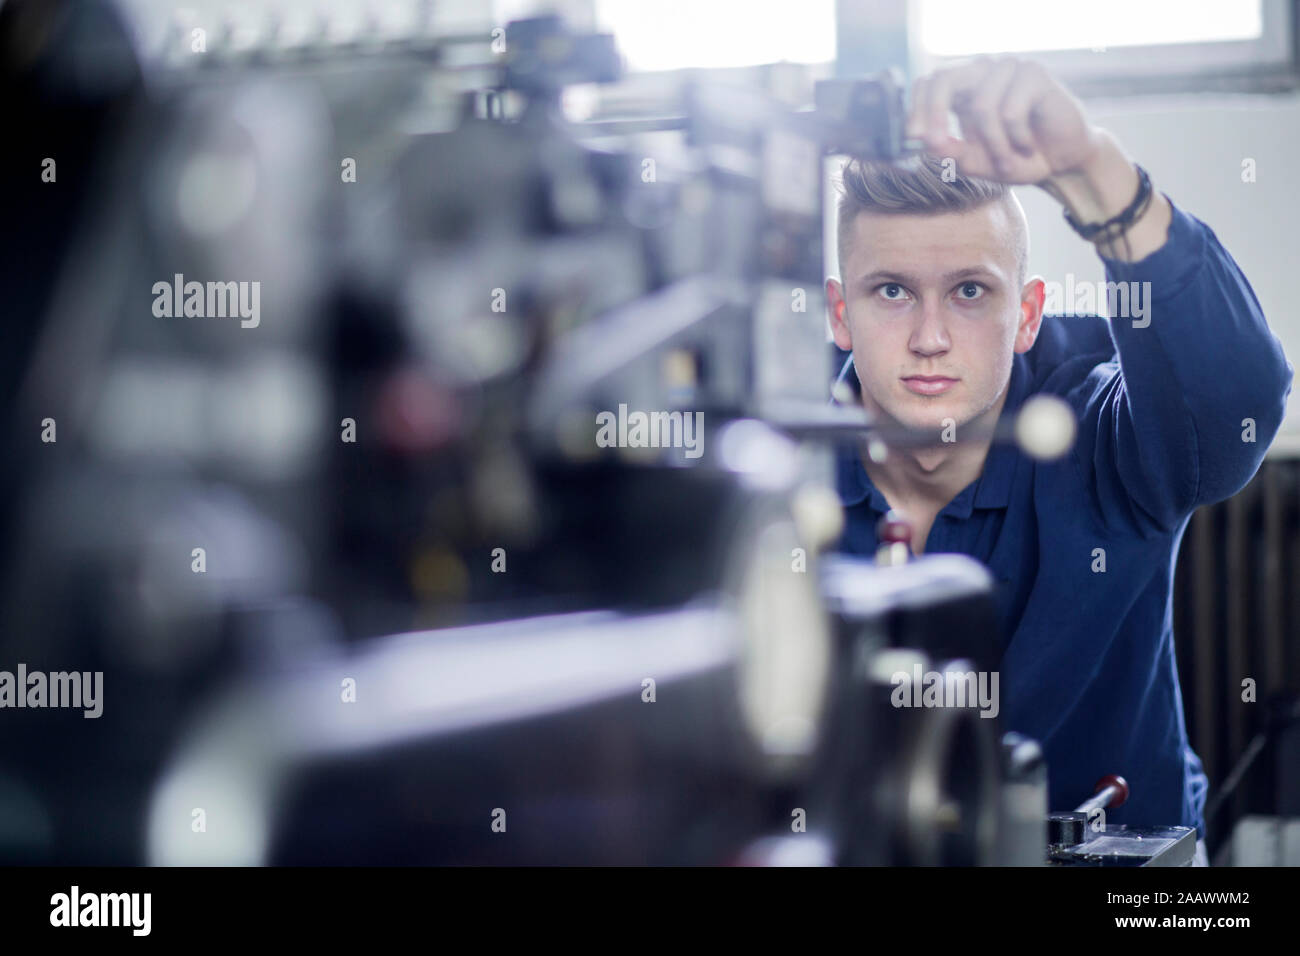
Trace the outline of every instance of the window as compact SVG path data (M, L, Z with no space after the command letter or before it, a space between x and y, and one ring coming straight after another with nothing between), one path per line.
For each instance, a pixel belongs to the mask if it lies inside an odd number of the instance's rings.
M1226 89L1291 89L1296 86L1293 5L1285 0L1236 0L1232 3L1198 0L1067 0L1049 5L1023 0L989 0L976 4L952 0L919 0L911 6L912 73L924 73L948 60L986 53L1021 53L1042 61L1074 91L1084 94L1147 93Z
M654 71L687 68L728 68L780 62L815 64L835 59L835 0L802 0L797 4L784 0L594 0L597 28L613 33L631 71Z

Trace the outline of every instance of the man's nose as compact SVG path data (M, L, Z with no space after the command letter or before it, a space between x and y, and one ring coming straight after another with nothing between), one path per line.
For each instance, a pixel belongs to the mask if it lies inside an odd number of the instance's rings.
M909 343L910 348L919 354L932 355L946 351L950 347L947 326L939 305L934 303L926 303L918 313L918 318Z

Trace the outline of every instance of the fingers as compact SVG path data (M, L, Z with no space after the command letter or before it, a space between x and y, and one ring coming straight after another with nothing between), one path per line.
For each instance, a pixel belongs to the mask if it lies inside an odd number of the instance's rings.
M1036 155L1039 150L1031 120L1033 110L1049 89L1049 77L1039 64L1013 57L984 57L959 66L943 69L917 80L913 88L913 106L908 125L909 135L921 136L929 151L954 157L968 174L996 178L1023 169L1025 160ZM948 133L948 112L955 112L959 118L963 140L953 140Z
M1049 90L1050 79L1045 69L1040 65L1031 61L1022 61L1017 64L1015 79L1006 92L1001 104L1002 123L1008 137L1015 147L1024 155L1031 155L1038 149L1031 123L1032 111Z
M937 71L927 79L925 94L925 130L923 137L929 147L936 149L943 148L950 138L948 134L948 116L954 105L954 95L958 95L964 100L969 93L979 87L994 66L990 57L980 57L970 63Z
M1017 64L1011 60L1004 60L996 63L976 87L968 91L964 90L953 95L964 138L978 140L984 147L995 170L1012 162L1012 146L1002 120L1002 103L1017 72Z

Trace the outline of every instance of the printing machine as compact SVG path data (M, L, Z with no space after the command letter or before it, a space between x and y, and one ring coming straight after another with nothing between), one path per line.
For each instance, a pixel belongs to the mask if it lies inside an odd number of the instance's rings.
M903 161L902 88L896 73L819 83L810 108L793 108L765 90L687 82L673 100L582 122L567 115L566 90L617 87L624 75L612 37L575 30L553 15L509 23L502 35L445 32L422 2L397 21L266 12L160 24L131 3L7 3L0 7L7 128L20 130L1 183L12 218L4 284L14 314L5 383L11 407L4 472L3 661L105 673L102 718L28 710L0 720L0 859L27 864L295 864L1178 865L1191 860L1193 830L1093 832L1091 810L1124 796L1117 779L1073 812L1048 814L1042 751L972 707L894 707L897 674L995 671L998 645L988 571L963 555L911 556L899 526L874 560L832 554L843 521L830 472L834 442L899 442L856 407L829 402L835 374L821 307L823 164L829 154ZM701 451L596 441L596 415L622 408L699 416ZM151 306L156 283L259 283L259 321L196 306L162 318ZM40 441L35 422L56 422L57 441Z

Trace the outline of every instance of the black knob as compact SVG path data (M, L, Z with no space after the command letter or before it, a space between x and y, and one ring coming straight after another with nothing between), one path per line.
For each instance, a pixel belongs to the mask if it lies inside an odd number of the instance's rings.
M1063 846L1074 846L1084 842L1087 819L1087 814L1072 811L1051 813L1048 816L1048 844Z

